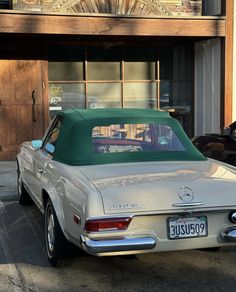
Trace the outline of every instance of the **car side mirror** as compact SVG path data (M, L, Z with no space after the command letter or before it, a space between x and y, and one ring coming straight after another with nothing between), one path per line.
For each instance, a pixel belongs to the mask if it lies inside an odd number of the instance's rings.
M222 131L222 136L230 136L230 128L228 127L224 127Z
M41 148L43 143L42 140L35 140L31 141L31 144L34 149L37 150Z

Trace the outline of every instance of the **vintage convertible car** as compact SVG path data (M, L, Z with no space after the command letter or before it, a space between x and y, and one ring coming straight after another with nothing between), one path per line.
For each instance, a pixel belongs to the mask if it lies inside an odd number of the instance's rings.
M208 134L200 136L194 137L192 140L193 144L206 156L212 158L228 163L234 166L236 166L236 121L233 123L228 127L224 127L226 128L222 129L221 134Z
M130 109L107 109L79 110L75 109L58 113L47 130L43 139L21 144L17 157L18 169L18 184L19 202L23 204L28 202L30 196L45 216L45 235L47 252L50 263L55 266L64 255L69 241L90 254L102 256L134 254L176 250L217 247L235 244L236 238L236 168L229 165L206 158L195 148L182 129L178 121L170 117L168 113L154 110Z

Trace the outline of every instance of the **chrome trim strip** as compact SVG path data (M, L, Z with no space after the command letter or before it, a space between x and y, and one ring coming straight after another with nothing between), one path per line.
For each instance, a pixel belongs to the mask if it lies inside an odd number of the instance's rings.
M81 246L89 253L93 254L109 252L129 251L138 250L145 250L152 249L156 246L157 240L152 237L129 238L114 239L110 239L94 240L82 235L81 236Z
M131 218L131 219L136 216L133 213L132 215L128 213L121 213L119 214L107 214L106 216L88 217L87 216L86 221L89 220L93 220L106 219L110 220L109 219L119 218L117 219L122 218Z
M131 215L130 213L122 212L121 214L124 215L120 217L129 217L131 216L135 218L135 217L148 216L167 215L176 214L176 212L181 213L185 212L188 213L188 212L203 213L205 214L206 212L215 213L223 213L231 211L236 210L236 205L230 206L208 206L200 207L203 205L200 205L198 209L196 208L188 209L184 210L180 209L178 210L171 208L173 209L167 209L156 211L137 211L137 213ZM114 215L111 213L107 213L106 212L107 216L95 217L98 218L99 218L116 217L116 215L112 216ZM189 206L190 205L186 206L189 207ZM90 218L89 216L88 219Z
M145 213L141 214L139 213L134 215L133 217L150 216L168 215L188 213L190 212L193 213L201 213L205 214L206 212L213 213L225 213L236 209L236 206L231 206L233 207L227 206L225 207L200 207L199 209L195 208L192 208L183 210L179 209L180 210L173 209L161 211L150 213ZM125 212L124 214L126 214ZM217 208L219 209L216 209Z
M189 203L185 202L187 203L175 203L171 205L174 207L186 207L201 206L205 204L202 202L187 202Z

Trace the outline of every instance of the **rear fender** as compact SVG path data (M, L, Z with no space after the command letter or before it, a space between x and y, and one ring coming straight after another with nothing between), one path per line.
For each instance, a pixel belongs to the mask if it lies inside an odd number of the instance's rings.
M16 157L17 167L22 173L22 160L21 153L18 153Z
M46 206L48 198L50 199L53 205L59 224L64 234L65 235L66 235L65 232L66 227L65 224L65 219L63 206L64 194L64 184L63 186L62 182L58 181L55 186L49 183L43 190L42 193L42 199L44 207L43 213L45 213Z

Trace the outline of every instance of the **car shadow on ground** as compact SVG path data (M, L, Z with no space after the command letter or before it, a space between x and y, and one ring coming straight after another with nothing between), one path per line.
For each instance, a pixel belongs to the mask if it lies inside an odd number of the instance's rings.
M5 263L17 263L17 262L48 267L50 265L48 261L46 252L44 230L44 217L33 203L25 206L20 205L17 201L7 201L1 204L0 213L0 243L1 241L0 250L0 264ZM69 249L66 253L65 265L70 263L74 258L80 257L89 256L73 245L71 244Z
M222 248L217 252L194 250L175 252L168 252L130 256L105 257L101 258L88 255L83 253L77 248L71 249L67 259L62 262L61 266L57 270L51 267L47 259L44 241L44 223L43 216L34 205L26 206L22 206L15 202L5 202L0 209L0 266L6 264L14 264L20 266L27 283L28 271L25 267L30 267L30 274L36 283L39 291L80 291L158 291L233 291L236 284L236 272L235 268L236 258L236 248L232 247ZM50 279L50 283L38 280L46 278Z

